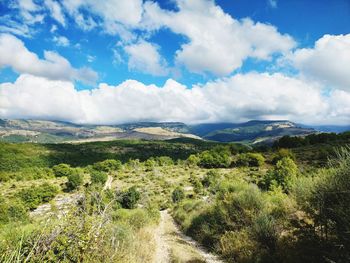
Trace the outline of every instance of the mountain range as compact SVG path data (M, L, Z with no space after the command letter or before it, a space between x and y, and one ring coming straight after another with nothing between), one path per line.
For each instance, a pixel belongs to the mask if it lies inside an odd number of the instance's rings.
M350 126L308 126L296 123L286 120L254 120L242 123L208 123L192 125L188 125L180 122L143 122L129 123L117 125L83 125L59 121L35 120L10 120L0 119L0 141L15 142L26 142L49 143L70 142L70 143L94 141L105 141L121 139L169 140L167 139L184 138L201 139L222 142L238 142L250 144L263 143L270 143L284 135L303 136L314 133L321 132L342 132L350 129Z

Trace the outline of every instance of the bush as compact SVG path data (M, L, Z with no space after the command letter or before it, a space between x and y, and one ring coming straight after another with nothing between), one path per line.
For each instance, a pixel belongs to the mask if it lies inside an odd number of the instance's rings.
M92 171L90 175L91 177L91 183L94 184L99 184L104 185L106 182L108 178L107 174L104 172L93 170L95 171Z
M71 191L76 189L83 184L83 175L81 173L78 169L74 169L70 175L68 177L68 181L66 183L66 187L68 191Z
M211 187L216 186L219 182L221 178L220 174L215 170L211 170L207 172L207 173L202 180L202 185L205 187Z
M30 210L33 210L39 206L40 204L49 202L50 201L55 197L58 192L59 189L55 186L51 185L47 183L44 183L44 184L26 189L21 190L17 195L24 203Z
M131 209L135 208L135 207L141 196L139 191L137 190L135 186L134 186L130 188L125 192L121 194L120 202L123 208Z
M264 189L270 189L274 186L280 186L285 190L289 190L293 181L294 180L295 180L298 174L299 173L298 168L294 161L290 158L289 157L285 157L283 158L277 162L276 166L273 170L269 170L264 177L262 181L262 184Z
M107 172L117 171L121 169L122 165L122 163L118 160L110 159L105 160L100 162L98 162L93 165L93 169L100 171Z
M197 166L199 164L200 160L200 157L199 159L198 155L191 154L188 158L187 157L186 164L189 166Z
M72 168L67 164L62 163L57 165L56 165L52 167L54 174L57 177L62 177L64 176L68 177L72 172Z
M231 163L231 159L230 152L228 149L224 148L214 148L214 149L210 151L206 151L202 152L199 156L200 162L199 160L199 164L201 167L208 168L225 168L229 167Z
M239 154L235 163L237 166L254 167L259 167L264 165L265 161L265 159L261 154L257 153L241 153L243 154Z
M178 187L172 192L172 199L174 203L177 203L183 200L185 196L184 190L182 188Z
M28 215L27 210L23 203L13 200L10 201L12 202L7 202L4 200L0 200L0 223L4 224L6 223L20 221L24 221L28 219Z
M277 153L274 154L272 161L273 164L275 164L280 160L284 158L288 158L287 157L293 160L294 161L296 160L295 156L291 150L283 148L282 148L278 150Z
M336 160L331 163L332 168L327 171L324 171L319 175L321 179L316 184L310 200L314 212L312 215L317 225L325 230L321 234L324 239L328 239L330 243L334 253L332 261L343 262L337 259L343 258L345 263L350 261L350 190L350 148L347 148L340 151ZM343 247L343 249L339 250L339 246Z

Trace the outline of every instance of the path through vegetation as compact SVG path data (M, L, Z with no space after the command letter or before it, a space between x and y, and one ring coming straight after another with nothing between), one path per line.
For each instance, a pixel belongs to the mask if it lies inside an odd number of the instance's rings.
M218 263L223 262L218 257L207 252L192 239L189 237L182 234L171 216L167 210L159 212L161 213L161 217L159 225L155 233L155 238L157 247L156 252L155 262L158 263L179 262L184 263L188 262L205 263Z

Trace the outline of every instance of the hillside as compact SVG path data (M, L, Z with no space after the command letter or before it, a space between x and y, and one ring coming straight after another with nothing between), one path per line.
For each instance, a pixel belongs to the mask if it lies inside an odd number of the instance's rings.
M318 132L345 131L350 129L348 126L320 126L314 127L301 124L297 124L287 120L254 120L242 123L213 123L189 125L179 122L142 122L113 125L82 125L58 121L30 120L0 120L0 141L11 142L25 142L52 143L69 142L71 143L82 142L122 140L134 139L155 140L166 140L180 138L186 138L201 139L220 142L237 142L249 144L270 144L283 136L304 136Z
M262 142L269 143L285 135L303 136L317 132L317 131L311 128L303 128L292 122L284 120L276 121L251 121L243 123L202 124L192 128L197 134L201 134L204 139L223 142L233 142L260 143Z
M164 140L185 137L200 139L200 137L188 133L187 125L180 123L159 123L145 122L116 125L82 125L65 122L55 121L33 120L0 120L0 140L10 142L29 142L48 143L71 142L109 141L120 139L135 139L158 140Z

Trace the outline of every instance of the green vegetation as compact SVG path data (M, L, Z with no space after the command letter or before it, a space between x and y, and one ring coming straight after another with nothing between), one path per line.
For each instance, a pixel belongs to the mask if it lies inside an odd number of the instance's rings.
M0 262L154 262L155 240L160 210L168 209L185 234L190 236L210 251L219 255L227 262L280 262L284 263L309 262L350 262L350 149L345 146L344 140L328 139L323 141L310 136L309 144L296 147L272 147L251 149L242 145L213 143L178 139L166 142L130 141L91 143L73 145L67 144L48 145L0 143Z
M58 192L59 190L57 186L51 185L47 183L35 187L24 189L18 192L18 196L24 203L28 208L32 210L38 207L40 204L48 202L53 199Z
M172 199L174 203L178 203L179 202L185 198L185 194L182 188L178 187L172 192Z
M97 171L95 170L90 173L91 179L91 183L93 184L97 184L104 185L106 183L108 176L105 172Z

